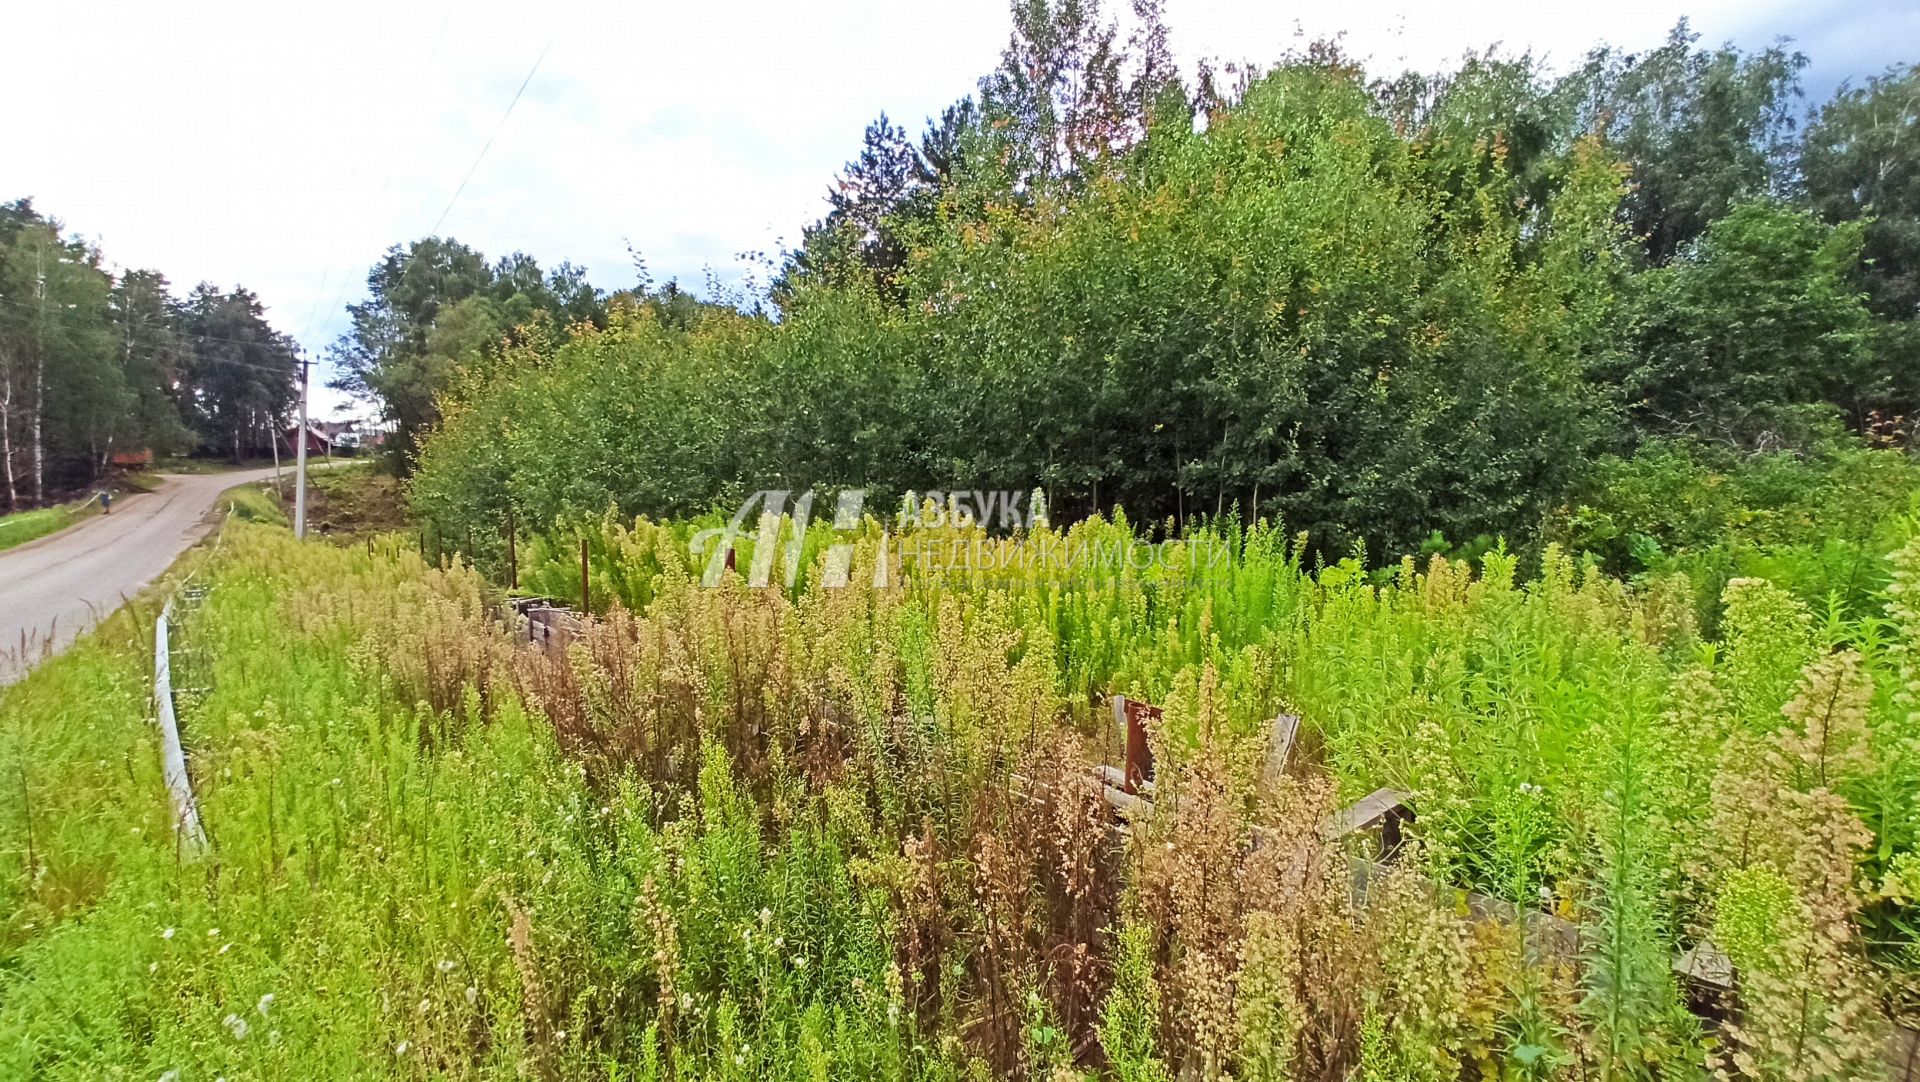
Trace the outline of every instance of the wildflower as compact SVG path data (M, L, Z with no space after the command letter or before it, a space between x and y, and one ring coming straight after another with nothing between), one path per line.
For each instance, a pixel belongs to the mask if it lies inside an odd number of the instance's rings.
M784 948L784 936L777 936L774 941L774 946L777 948Z
M411 1041L402 1039L395 1047L395 1052L396 1056L405 1056L411 1047Z
M152 974L157 973L158 964L155 962L149 964L149 973Z
M232 943L226 943L221 945L216 953L219 954L225 954L231 949Z
M449 973L455 968L457 963L450 959L443 959L437 963L436 967L440 973Z
M420 1015L426 1015L430 1009L430 1002L427 998L423 998L417 1005L417 1010Z
M769 907L763 907L759 913L759 917L760 921L763 926L770 925L773 914Z
M165 940L169 940L174 937L176 929L168 927L161 933L161 937Z
M180 1070L176 1068L166 1071L159 1077L158 1082L180 1082L181 1076Z
M244 1039L249 1031L250 1027L247 1021L236 1014L230 1013L224 1018L223 1023L236 1040Z
M213 927L208 930L207 935L210 938L218 937L220 933L220 929L217 927Z
M794 960L794 964L797 969L804 971L808 965L808 958L804 955L800 956L796 956Z
M465 990L465 997L466 1001L470 1006L476 1003L478 994L477 987L470 985Z
M269 992L262 995L257 1002L257 1011L262 1017L266 1017L274 1001L275 997L273 993Z

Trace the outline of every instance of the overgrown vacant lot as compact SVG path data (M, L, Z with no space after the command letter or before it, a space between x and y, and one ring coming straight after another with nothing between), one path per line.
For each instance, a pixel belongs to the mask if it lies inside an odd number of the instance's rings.
M870 583L875 547L858 544L849 588L702 586L679 529L606 526L599 557L643 613L615 605L562 652L523 647L492 618L488 587L471 571L429 569L403 541L358 548L299 545L272 527L236 522L200 574L210 592L179 620L181 721L212 852L196 860L177 848L148 716L147 612L131 610L0 698L0 772L20 798L0 823L7 922L0 934L0 1074L9 1077L676 1077L1553 1078L1704 1077L1711 1065L1752 1078L1873 1078L1914 998L1916 612L1898 591L1881 617L1818 621L1780 589L1747 579L1730 586L1720 642L1702 642L1678 580L1634 592L1552 555L1529 583L1497 552L1478 574L1443 560L1372 578L1350 563L1312 572L1276 534L1229 535L1230 563L1079 569L1054 579L1006 570ZM1117 691L1162 704L1152 815L1116 819L1090 769L1112 755L1104 696ZM1373 852L1320 829L1339 805L1387 784L1414 794L1413 843L1357 892L1350 860ZM1713 940L1739 971L1737 994L1685 987L1670 971L1676 952ZM1284 708L1305 721L1284 779L1263 779L1268 720ZM1466 889L1579 926L1579 934L1469 915ZM1125 526L1091 523L1025 540L1114 541ZM1920 582L1920 544L1902 550L1895 592Z

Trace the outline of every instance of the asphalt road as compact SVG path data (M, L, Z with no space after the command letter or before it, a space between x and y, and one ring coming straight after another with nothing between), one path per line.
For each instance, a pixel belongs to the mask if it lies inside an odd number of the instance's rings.
M156 490L116 502L111 515L94 515L58 533L0 552L0 686L18 680L38 659L60 650L159 576L212 526L209 514L220 493L236 485L273 477L273 469L197 475L166 475Z

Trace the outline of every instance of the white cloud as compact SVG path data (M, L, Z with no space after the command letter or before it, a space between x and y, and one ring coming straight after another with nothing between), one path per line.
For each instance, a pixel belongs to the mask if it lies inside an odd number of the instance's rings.
M626 242L645 254L656 278L699 284L705 265L736 276L735 252L773 249L821 213L829 177L855 151L863 126L882 109L910 128L973 88L1005 43L1008 21L1002 0L923 5L857 0L827 10L791 3L664 5L568 4L254 3L225 0L181 10L140 3L34 5L8 14L12 48L0 80L10 111L0 199L22 193L102 243L118 264L162 268L183 288L201 279L255 288L277 324L317 352L345 326L342 304L360 297L365 271L386 247L430 231L490 133L495 142L441 228L493 255L524 249L548 264L571 258L607 288L631 283ZM1181 55L1267 60L1303 39L1346 31L1345 46L1380 70L1435 67L1496 41L1568 65L1603 38L1631 48L1656 44L1683 9L1671 3L1634 0L1605 5L1355 3L1307 11L1288 5L1169 0L1168 17ZM1711 0L1689 7L1704 38L1762 45L1775 33L1801 29L1842 46L1849 71L1878 69L1915 36L1912 11L1830 4L1820 9ZM501 113L549 40L552 47L511 118L501 126Z

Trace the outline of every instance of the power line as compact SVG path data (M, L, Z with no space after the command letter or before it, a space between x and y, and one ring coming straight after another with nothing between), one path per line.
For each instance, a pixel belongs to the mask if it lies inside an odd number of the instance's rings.
M505 111L439 217L428 235L437 235L442 225L490 149L494 141L538 70L557 36L557 31L550 37L509 103Z

